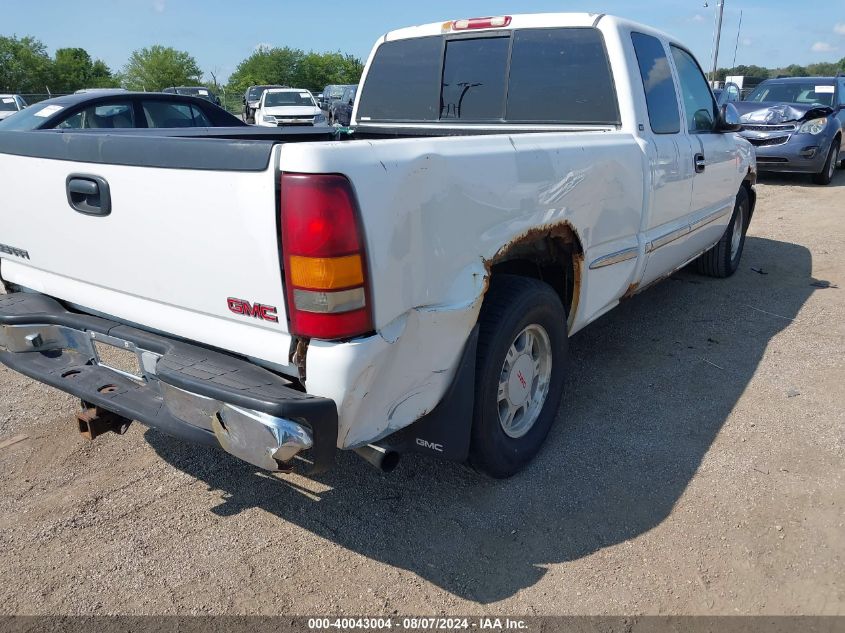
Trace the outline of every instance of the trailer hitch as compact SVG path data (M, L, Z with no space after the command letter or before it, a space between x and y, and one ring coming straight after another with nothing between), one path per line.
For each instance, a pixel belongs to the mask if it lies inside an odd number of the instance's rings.
M93 440L104 433L111 432L121 435L125 434L133 421L114 413L82 401L82 411L77 414L78 428L81 435L89 440Z

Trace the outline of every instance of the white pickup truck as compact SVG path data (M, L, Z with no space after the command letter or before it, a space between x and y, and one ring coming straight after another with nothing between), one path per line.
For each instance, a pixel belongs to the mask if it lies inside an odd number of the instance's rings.
M328 469L337 449L352 449L387 471L401 453L415 451L467 463L496 478L514 474L537 454L557 414L567 367L567 338L632 295L691 262L705 275L727 277L737 269L754 207L755 158L730 105L719 109L695 58L676 39L612 15L546 14L464 19L398 30L381 37L368 58L349 131L286 129L151 130L0 132L0 177L4 194L0 223L0 360L15 370L81 398L80 429L91 438L104 431L124 432L131 419L190 440L212 444L266 470Z

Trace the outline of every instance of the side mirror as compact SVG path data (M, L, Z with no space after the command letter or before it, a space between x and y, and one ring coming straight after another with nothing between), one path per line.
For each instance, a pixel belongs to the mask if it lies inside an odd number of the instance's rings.
M738 132L742 129L742 126L739 114L733 103L727 103L721 106L719 114L719 119L717 122L716 131L725 133Z

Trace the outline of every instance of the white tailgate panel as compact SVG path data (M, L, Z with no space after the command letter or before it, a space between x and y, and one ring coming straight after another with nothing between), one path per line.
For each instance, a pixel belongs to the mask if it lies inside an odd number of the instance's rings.
M225 172L80 163L0 154L0 173L10 183L0 216L0 242L29 252L29 260L3 255L3 278L103 313L186 338L212 344L219 343L236 352L288 366L289 343L282 276L279 262L275 170L272 166L264 172ZM65 181L70 173L100 176L110 185L112 212L108 217L86 216L69 207ZM230 312L227 302L229 297L276 307L278 324Z

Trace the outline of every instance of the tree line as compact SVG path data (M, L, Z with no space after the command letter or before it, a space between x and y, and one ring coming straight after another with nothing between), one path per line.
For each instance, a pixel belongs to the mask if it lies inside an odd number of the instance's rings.
M94 59L84 48L60 48L51 58L44 43L32 37L0 36L0 91L28 94L65 93L84 88L123 87L132 90L157 91L169 86L188 85L205 85L214 90L221 88L213 71L208 73L210 81L203 81L204 75L196 60L190 53L170 47L155 45L134 51L120 71L111 70L101 59ZM241 62L224 87L230 93L242 93L251 85L276 84L319 91L329 84L357 84L363 70L363 62L354 56L337 52L316 53L288 47L260 47ZM823 62L803 66L795 64L771 69L753 65L742 65L717 70L716 80L724 81L727 75L740 75L763 78L786 76L831 76L845 71L845 57L836 62Z
M794 64L784 67L771 69L753 65L739 65L732 68L719 68L716 73L716 80L725 81L727 76L743 76L759 78L830 76L835 76L840 72L845 73L845 56L837 62L823 62L811 64L805 66Z
M123 68L116 71L99 59L95 59L83 48L59 48L51 58L44 43L33 37L0 36L0 91L27 94L68 93L84 88L122 87L130 90L157 91L170 86L191 85L205 85L214 90L224 89L241 94L249 85L276 84L319 91L326 85L358 83L364 64L356 57L338 52L316 53L285 47L260 47L240 63L225 86L219 85L215 71L208 72L210 80L203 80L204 75L196 60L190 53L170 47L155 45L132 52Z

